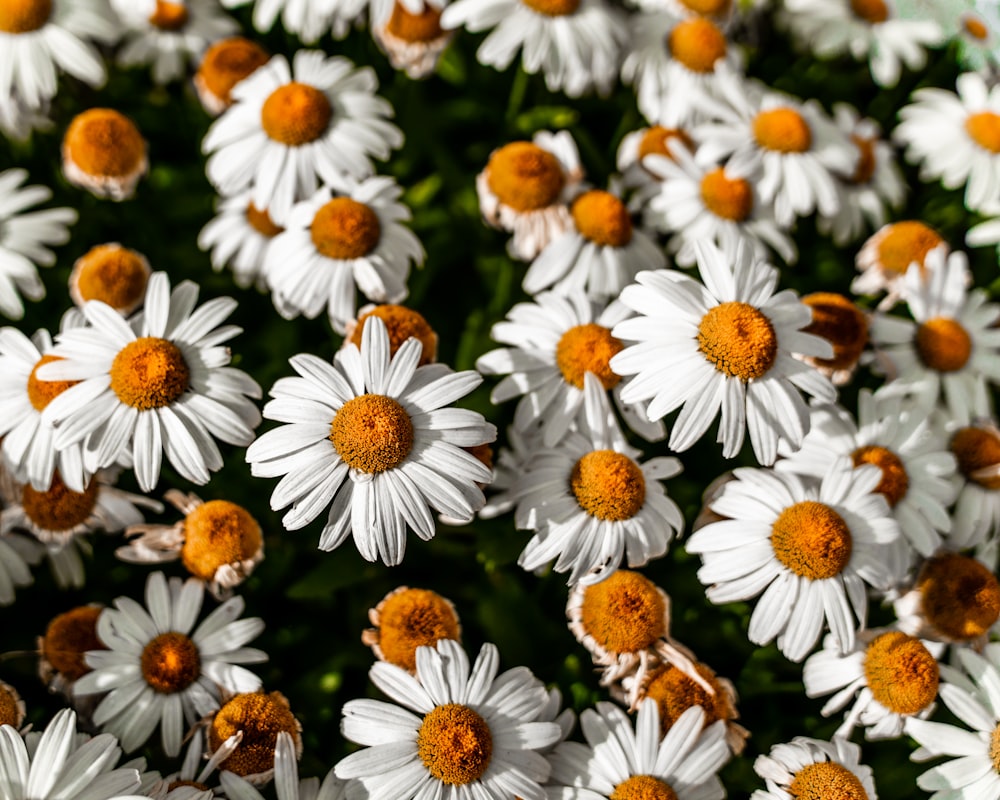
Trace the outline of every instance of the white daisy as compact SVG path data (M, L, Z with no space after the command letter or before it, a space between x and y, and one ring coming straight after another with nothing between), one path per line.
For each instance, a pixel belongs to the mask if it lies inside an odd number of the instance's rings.
M666 127L662 125L651 125L628 132L621 140L616 155L616 167L622 175L622 184L632 192L629 204L630 210L635 211L644 207L650 198L659 192L660 178L645 167L645 160L648 155L656 154L672 160L673 147L682 146L691 153L695 152L696 146L686 127ZM700 114L697 121L702 121L704 117Z
M763 645L777 637L778 648L792 661L801 661L813 647L826 623L842 650L853 647L857 622L863 629L867 615L866 584L886 590L897 578L884 558L886 546L900 535L899 526L891 516L884 496L875 492L882 473L871 466L852 470L846 459L834 465L817 487L792 474L749 468L734 469L735 480L725 484L710 508L727 519L704 526L689 537L685 549L702 557L703 565L697 574L713 604L741 601L762 595L750 618L748 636L752 643Z
M997 66L998 47L1000 43L1000 8L994 0L896 0L896 9L901 18L915 20L932 20L938 24L951 43L955 44L959 63L967 69L974 70L987 74Z
M545 792L542 785L549 776L549 762L537 751L558 741L562 734L558 723L538 721L548 705L549 696L542 684L523 666L497 675L499 656L495 645L485 644L471 669L466 654L456 642L444 638L433 648L419 647L415 676L385 661L374 664L369 673L373 683L394 702L360 699L344 704L341 731L346 738L365 747L343 759L334 767L337 777L349 780L346 798L380 800L438 797L443 791L457 800L500 800L514 796L529 800L544 800Z
M337 778L332 768L320 784L319 778L307 778L299 779L299 775L295 743L291 735L283 731L277 735L274 760L274 780L275 792L278 800L344 800L346 788L345 782ZM220 776L220 783L226 797L232 800L264 800L264 795L246 780L228 771L223 771Z
M433 74L442 53L454 36L454 30L444 30L440 23L441 14L445 4L444 0L425 1L421 0L385 0L370 3L370 27L374 40L386 54L393 68L405 71L410 78L419 79Z
M49 116L49 103L44 103L38 108L29 107L18 95L13 94L6 97L0 96L0 133L7 138L19 142L25 142L30 138L33 131L50 131L53 127L53 122Z
M269 61L270 54L258 43L241 36L231 36L215 42L206 49L193 79L193 83L203 108L213 116L218 116L232 104L231 90L234 86Z
M258 209L252 202L250 189L228 197L220 197L217 201L217 215L203 227L198 236L198 247L204 251L209 251L213 268L218 272L227 266L232 270L234 282L243 289L253 285L262 290L267 286L263 274L268 253L277 235L283 232L284 228L274 223L266 210Z
M0 679L0 725L7 725L20 730L26 715L26 705L14 687Z
M220 0L225 8L235 8L254 2L252 22L255 29L260 32L271 31L280 14L282 27L288 32L296 35L306 44L314 44L326 33L331 31L336 38L343 38L347 31L347 22L362 11L364 3L358 0L309 0L305 3L301 0Z
M958 549L976 548L977 554L995 569L998 561L997 533L1000 529L1000 444L1000 431L992 420L983 419L966 426L951 426L949 446L957 461L958 470L956 483L957 497L952 516L953 528L948 542Z
M757 462L766 465L775 462L779 438L797 448L808 429L808 411L798 389L828 403L836 397L834 387L814 368L793 358L791 353L829 358L834 354L829 342L802 331L812 319L812 311L789 291L775 292L778 273L773 267L753 259L750 249L741 247L730 257L709 243L695 245L700 274L705 285L675 271L641 272L636 283L624 289L620 299L640 315L617 324L611 333L622 340L637 342L612 358L611 366L618 374L637 376L621 391L624 402L650 401L645 413L655 421L683 405L672 429L669 446L674 452L688 449L704 434L721 408L722 415L717 440L723 443L723 456L734 457L741 448L747 428Z
M885 310L895 305L903 294L903 278L914 263L922 274L926 274L928 254L940 247L946 256L948 246L938 232L919 220L904 220L884 225L868 238L855 257L855 265L860 274L852 281L850 289L855 294L873 295L883 291L888 292L878 305L879 310Z
M83 312L92 327L69 329L59 334L53 354L59 359L39 367L39 379L80 381L50 401L43 412L43 422L55 425L57 448L83 441L85 467L93 471L130 454L140 488L149 492L158 482L163 453L182 477L202 485L223 462L214 438L243 447L250 442L261 415L251 398L260 397L260 388L247 373L228 366L232 355L223 343L241 331L233 325L217 327L234 309L237 302L228 296L214 299L194 310L199 287L185 280L171 291L166 273L154 273L149 281L144 312L130 324L108 306L98 301L87 302Z
M297 50L290 69L285 56L277 55L232 89L234 104L213 123L202 144L203 150L209 157L206 168L209 178L223 196L230 196L252 186L251 200L258 209L266 209L274 222L282 225L294 202L312 196L323 182L339 185L344 174L359 178L372 174L371 156L385 160L403 141L402 132L386 120L394 113L388 102L374 94L378 82L371 67L357 68L345 57L328 57L321 51Z
M134 196L139 180L148 172L147 144L133 121L116 110L108 108L91 108L76 115L67 127L62 144L62 163L64 175L69 183L84 189L99 198L107 198L118 202L130 199Z
M103 607L97 603L76 607L52 617L47 626L43 636L38 637L38 675L51 692L60 694L68 701L72 701L72 686L75 681L91 670L85 660L85 653L90 650L103 649L103 645L97 637L96 624Z
M126 753L137 749L160 725L163 747L168 756L175 756L180 750L182 736L189 725L220 707L220 693L251 692L261 687L259 678L238 664L259 663L268 659L263 651L243 646L262 631L265 623L259 618L238 619L244 608L243 598L235 597L222 604L195 627L204 596L204 583L191 579L182 584L180 578L167 579L158 571L147 578L145 596L147 609L127 596L115 599L113 608L104 609L97 621L97 635L108 649L87 652L86 661L92 670L74 683L75 696L107 693L93 713L94 724L118 736Z
M384 322L389 339L389 353L392 357L408 338L417 338L422 346L418 367L437 362L438 335L421 313L415 310L402 305L387 303L385 304L368 304L359 309L357 318L349 321L346 326L342 348L353 344L360 348L364 327L368 319L376 317Z
M829 742L803 737L796 737L791 742L774 745L767 756L759 756L754 763L754 769L766 782L767 790L756 790L751 796L751 800L786 800L790 797L838 798L838 800L878 800L871 768L860 763L861 750L859 746L841 737L835 737Z
M804 328L805 332L817 335L828 341L833 348L833 358L821 358L797 354L793 354L815 367L824 375L830 378L835 386L841 386L850 382L869 342L869 313L846 296L831 292L815 292L802 296L802 302L812 309L813 318L811 323Z
M291 319L301 314L312 320L325 310L334 330L344 334L348 322L356 317L356 293L359 289L368 299L378 302L399 303L407 294L406 281L412 264L422 265L425 253L416 235L400 222L410 219L410 210L398 200L403 191L391 177L375 176L359 182L340 180L332 187L324 187L307 200L295 205L287 216L284 231L276 236L264 256L264 276L276 308L284 318Z
M491 493L482 509L477 513L481 519L491 519L506 513L515 507L517 500L515 490L519 479L540 445L541 421L526 431L520 431L512 425L506 429L505 442L506 446L500 447L499 452L494 460L493 473L493 480L490 485Z
M474 411L446 406L471 392L482 380L474 370L455 373L443 365L416 366L423 346L417 339L409 339L391 359L385 324L376 317L364 325L361 348L351 346L338 351L332 364L303 353L289 361L299 377L280 379L271 390L264 416L284 424L265 433L248 448L246 457L254 477L283 477L270 497L273 510L292 505L282 522L288 531L306 526L330 505L319 547L324 550L336 549L351 533L364 559L395 565L402 561L408 526L426 541L436 533L430 508L458 520L470 520L485 501L478 483L489 483L491 470L463 449L494 440L495 428Z

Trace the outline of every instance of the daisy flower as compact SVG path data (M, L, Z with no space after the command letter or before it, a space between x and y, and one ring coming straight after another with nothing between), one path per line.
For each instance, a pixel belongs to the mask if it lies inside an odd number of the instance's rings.
M44 549L40 543L35 540L17 533L0 533L0 606L10 605L15 599L15 589L31 585L34 581L28 566L37 564L41 559Z
M26 706L15 688L6 682L0 681L0 726L6 725L19 730L26 716Z
M276 308L284 318L291 319L301 314L312 320L325 310L334 330L343 334L347 323L356 317L356 294L358 290L372 301L397 303L407 295L406 281L412 264L422 265L425 253L416 235L401 223L411 218L409 209L398 200L403 191L391 177L375 176L359 182L340 180L335 188L324 187L308 199L294 206L287 216L284 231L276 236L264 256L264 276Z
M24 212L27 208L49 200L53 194L47 187L36 185L22 186L29 175L24 169L11 169L0 172L0 312L13 319L19 319L25 314L21 295L36 301L45 297L45 288L38 274L37 266L52 266L57 258L48 246L65 244L69 239L68 226L77 221L78 213L69 207Z
M255 786L267 785L275 775L278 737L283 733L290 737L293 745L292 752L295 758L301 757L302 747L301 725L292 712L287 699L279 692L252 691L236 694L228 699L214 714L204 719L201 724L206 728L206 752L210 764L216 764L221 770L231 772Z
M119 737L124 751L130 752L142 745L159 725L166 755L175 756L180 750L182 735L195 720L219 708L221 692L245 692L258 690L261 680L238 664L265 662L267 655L261 651L243 646L262 631L265 623L259 618L238 619L245 605L241 597L230 598L195 626L205 596L203 583L192 578L183 584L178 577L167 580L161 572L152 573L146 581L146 608L126 596L114 600L114 608L103 609L97 623L97 634L107 649L87 652L85 661L92 670L78 679L73 687L75 696L108 693L94 711L93 723Z
M295 0L220 0L224 8L235 8L254 2L252 22L255 29L260 32L270 31L280 15L282 27L288 32L296 35L306 44L314 44L334 26L333 34L341 39L346 32L346 25L340 17L351 18L357 15L363 8L363 2L345 2L341 0L309 0L309 2L299 2Z
M373 608L369 609L368 616L373 627L362 632L361 642L371 648L377 659L398 666L414 675L416 668L416 652L419 647L434 647L439 640L446 639L461 641L461 625L454 606L450 600L431 590L400 586L390 592Z
M850 287L852 293L873 295L883 291L888 292L877 307L882 311L898 303L903 291L903 279L912 265L916 264L922 275L926 274L928 254L941 247L946 255L948 248L942 237L934 230L919 220L904 220L884 225L868 239L858 252L855 259L856 268L861 274L854 279Z
M100 198L122 201L133 197L139 180L149 169L146 143L134 122L118 111L108 108L91 108L75 116L66 130L62 144L62 165L66 180Z
M418 339L422 346L418 367L436 362L437 358L438 335L423 316L416 310L397 304L369 304L359 309L357 319L348 322L344 336L343 347L354 345L360 348L365 324L371 318L380 318L385 325L389 340L389 354L393 357L405 341L412 337Z
M442 53L454 36L454 31L442 29L440 20L445 3L441 0L426 2L422 0L389 0L370 4L370 25L373 38L386 55L394 69L404 70L410 78L419 79L433 74Z
M321 784L318 778L307 778L299 779L297 758L294 740L289 733L282 731L277 736L274 757L274 780L275 792L278 800L343 800L345 793L344 782L338 779L332 768ZM264 796L250 782L228 771L223 771L220 776L220 783L226 797L236 800L264 800Z
M963 549L975 547L980 556L987 556L987 562L997 565L996 534L1000 527L1000 444L1000 431L992 421L980 420L971 425L959 427L951 432L949 446L956 459L958 470L958 493L953 513L953 528L949 540L952 546Z
M817 292L801 297L802 302L812 309L813 321L803 329L807 333L816 335L828 341L833 349L833 355L830 359L799 354L793 354L817 369L838 387L850 382L868 343L868 313L844 295L826 292Z
M646 205L651 197L659 192L660 177L644 166L646 157L655 154L673 160L672 148L676 146L682 146L688 151L693 153L696 149L696 144L685 127L668 127L661 125L651 125L631 131L622 138L616 154L616 167L622 175L622 182L626 188L633 191L629 206L633 211Z
M74 263L69 280L69 294L75 305L80 308L89 300L100 300L124 316L128 316L142 304L152 270L145 256L116 242L94 246ZM81 312L78 317L82 325L85 319Z
M716 604L747 600L762 595L750 618L748 636L754 644L765 645L777 637L778 648L792 661L800 661L810 652L826 624L842 650L853 647L857 622L863 627L867 616L866 584L886 590L896 578L885 559L886 546L900 535L899 526L892 517L884 496L876 491L882 472L870 466L850 470L845 460L837 463L816 487L789 473L747 468L734 469L735 480L725 484L710 508L727 519L704 526L689 537L685 549L702 557L703 565L697 576L707 587L707 598Z
M260 397L260 387L245 372L226 366L231 359L229 348L221 344L241 331L235 326L216 327L234 310L237 301L227 297L214 299L194 310L199 287L188 280L171 290L165 272L150 276L144 312L130 324L108 306L93 300L82 309L92 327L69 329L57 336L56 360L40 366L38 377L43 380L80 381L53 399L43 411L43 422L56 426L55 444L60 448L83 441L85 468L93 470L113 464L130 453L140 489L150 492L158 481L163 454L182 477L202 485L223 462L214 438L243 447L250 443L261 416L251 398Z
M549 762L537 751L556 742L562 734L558 723L537 721L548 705L549 693L526 668L519 667L497 675L499 656L494 644L484 645L470 671L468 658L458 643L442 638L434 648L422 647L417 650L415 676L392 664L378 662L370 669L370 679L392 702L366 699L350 700L343 706L342 735L365 748L342 759L335 767L337 777L348 780L347 799L423 798L445 791L458 800L469 800L474 797L498 800L516 795L524 800L543 800L546 791L542 786L549 775Z
M290 362L298 377L279 379L264 410L266 418L286 423L263 434L248 449L246 457L254 477L283 477L271 495L271 507L275 510L292 505L282 522L288 531L304 527L330 505L319 548L332 551L351 534L364 559L394 565L402 562L408 526L426 541L436 533L430 508L459 520L470 520L486 500L477 484L490 482L491 471L463 449L494 440L495 428L474 411L447 406L475 388L482 380L473 370L456 373L438 365L416 366L422 347L417 338L406 341L391 359L385 325L375 317L364 326L361 347L346 347L336 354L332 364L306 353L293 357Z
M704 434L721 408L721 420L717 440L723 443L723 456L730 459L740 451L747 428L756 460L765 466L775 461L779 438L797 448L808 429L808 409L798 390L804 391L821 401L833 402L836 393L832 385L817 370L793 358L791 354L829 358L834 354L829 342L802 330L811 322L812 311L789 291L776 292L777 269L753 258L749 249L741 246L730 257L710 244L697 243L696 254L703 285L685 275L667 271L639 273L637 283L623 289L621 300L640 315L616 324L611 333L620 340L637 342L611 358L610 366L617 374L637 376L621 390L623 402L650 401L645 413L654 421L683 406L670 432L669 448L678 452L688 449Z
M328 57L321 51L297 50L291 68L284 56L277 55L232 89L231 96L235 102L212 124L201 147L208 156L207 176L224 197L252 187L251 200L258 209L266 209L274 222L282 225L294 202L313 196L322 182L339 185L346 174L360 179L372 173L371 156L384 160L403 143L402 132L386 120L394 113L388 102L374 94L378 82L371 68L357 68L345 57Z
M232 104L231 89L270 59L270 55L260 44L241 36L231 36L215 42L206 49L193 79L194 85L200 101L207 113L217 117Z
M53 617L47 625L44 635L38 639L39 662L38 669L40 677L50 690L62 694L68 699L72 699L72 687L76 681L92 670L86 663L85 655L88 651L107 649L97 636L97 622L104 606L94 604L76 607Z
M252 203L250 189L228 197L220 197L217 201L217 214L199 233L197 242L200 249L209 252L213 269L218 272L227 267L233 272L233 279L237 286L245 288L255 285L261 290L265 289L264 268L270 249L276 237L286 229L272 221L266 209L260 209Z
M785 800L790 797L839 798L843 800L878 800L871 768L860 763L861 750L859 746L841 737L836 737L829 742L803 737L796 737L791 742L774 745L767 756L759 756L754 763L754 769L765 781L767 789L754 791L750 800Z

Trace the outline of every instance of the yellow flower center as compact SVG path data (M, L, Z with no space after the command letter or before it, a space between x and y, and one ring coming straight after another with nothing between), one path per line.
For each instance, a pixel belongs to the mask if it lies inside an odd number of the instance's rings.
M565 381L579 389L583 389L585 373L590 371L598 378L605 389L612 389L622 378L612 371L609 365L610 359L624 348L622 342L613 336L608 328L592 322L572 327L561 336L556 348L556 363Z
M939 670L937 661L920 640L898 631L890 631L879 636L868 645L865 655L864 668L867 684L877 702L896 714L914 714L926 708L936 697L939 680Z
M988 489L1000 489L1000 475L989 477L977 477L976 472L1000 465L1000 439L992 431L976 427L965 427L957 431L951 439L950 448L957 460L959 471L967 478Z
M270 94L262 106L261 123L266 134L273 140L290 147L299 146L319 139L327 130L333 115L333 108L330 101L322 91L310 85L297 82L291 82L279 87Z
M854 451L852 455L854 466L858 467L864 464L871 464L881 468L882 475L875 491L884 495L889 505L894 508L906 494L909 487L909 478L904 465L900 458L893 452L883 447L877 446L865 446Z
M638 158L640 162L646 155L655 154L661 155L674 160L669 150L668 144L671 139L677 139L690 150L694 150L695 146L693 141L687 133L679 129L666 128L657 124L646 129L639 142L638 149Z
M380 241L381 227L378 216L369 206L347 197L336 197L324 204L316 213L310 228L311 237L316 250L325 257L337 260L348 260L364 257L373 251Z
M39 412L43 411L53 399L79 382L70 380L66 381L41 381L37 376L38 369L45 364L60 360L58 356L44 355L34 366L28 378L27 385L27 393L29 401L34 409Z
M337 412L331 424L330 440L337 453L350 468L371 474L376 474L396 467L404 461L414 444L414 431L410 417L402 406L392 398L383 395L365 394L348 400Z
M210 725L208 734L210 751L214 752L231 736L242 730L242 740L234 752L219 765L220 770L227 770L241 776L257 775L274 768L274 756L278 734L286 731L298 742L299 727L285 697L280 692L236 694L217 711Z
M615 786L609 800L677 800L677 796L673 789L666 783L654 777L646 775L634 775Z
M519 212L525 212L545 208L557 202L565 183L562 166L554 154L530 142L519 141L510 143L496 150L491 156L487 166L487 182L490 189L500 202Z
M709 211L721 218L738 222L746 220L751 214L753 207L753 192L749 182L741 178L727 178L724 169L720 167L706 173L702 180L700 189L702 199Z
M191 574L206 581L212 580L220 566L239 563L251 559L262 547L262 535L260 526L251 514L241 506L225 500L212 500L199 505L187 514L184 523L184 541L181 551L182 563Z
M268 209L259 209L251 202L249 204L245 213L245 217L252 228L266 238L272 238L286 230L272 221L267 210Z
M141 410L148 410L169 405L178 399L189 387L190 372L180 349L170 341L155 337L141 337L123 347L113 360L110 372L110 387L122 403Z
M487 770L493 751L493 740L489 726L481 716L467 706L456 704L444 704L436 707L425 715L417 736L417 749L421 760L432 776L446 784L461 786L479 779Z
M75 681L92 670L85 661L84 655L87 651L107 649L97 636L96 629L97 621L102 609L97 606L81 606L58 615L49 622L41 646L42 654L56 672L61 674L67 681Z
M968 117L965 124L966 131L975 143L992 153L1000 153L1000 115L989 111L974 113Z
M104 177L124 177L133 175L142 168L146 150L146 145L138 129L130 119L115 110L106 108L94 108L78 114L71 122L64 137L63 147L70 160L83 172L91 176Z
M971 357L973 344L970 335L958 321L945 317L936 317L918 325L915 338L915 345L918 356L925 366L939 372L954 372L963 368Z
M799 153L808 151L812 143L812 134L809 125L799 112L791 108L781 107L759 112L754 119L752 128L755 139L762 148L783 153Z
M802 501L784 509L772 526L771 542L776 558L793 573L809 580L819 580L831 578L841 573L848 563L852 552L852 539L849 527L836 511L825 504L814 501Z
M712 687L714 694L710 694L682 670L672 665L667 665L653 674L646 690L646 696L656 701L658 706L662 733L666 733L686 710L694 706L701 706L705 712L704 725L707 726L720 719L728 719L732 717L725 705L725 691L711 670L701 663L695 662L695 668L699 675Z
M522 0L526 6L538 13L547 16L554 17L567 16L575 13L579 6L580 0Z
M365 322L371 317L377 317L385 323L389 339L391 356L395 354L404 342L411 338L417 338L422 343L422 352L418 365L425 365L435 361L437 350L437 335L422 315L418 312L401 305L383 304L360 316L348 340L360 348Z
M156 0L156 7L149 19L150 24L162 30L175 32L184 28L188 21L189 16L187 8L183 2L171 2L167 0Z
M79 259L76 281L81 298L85 301L99 300L120 311L134 307L144 296L148 278L148 269L141 255L133 250L115 245L104 244L95 247Z
M265 49L255 42L238 36L221 40L210 47L206 52L198 69L197 74L203 85L211 94L228 105L231 101L231 91L234 86L269 60L269 55Z
M11 34L20 34L27 33L40 29L47 23L52 13L53 0L0 0L0 32Z
M79 493L67 488L57 470L53 475L50 487L47 491L38 491L29 484L25 484L21 491L21 502L25 514L32 523L42 530L57 533L70 531L77 526L83 524L91 515L96 504L98 491L98 482L92 479L83 493Z
M441 639L458 640L460 635L459 620L451 604L440 595L430 590L407 588L387 597L379 612L379 646L386 661L412 672L416 667L416 649L421 646L433 646Z
M989 37L989 29L980 19L968 13L962 18L961 23L963 31L976 41L985 42Z
M700 321L697 338L699 349L707 360L726 376L745 381L760 378L768 372L777 358L777 337L770 321L766 315L749 304L741 302L725 302L710 309Z
M829 341L833 348L833 357L829 359L814 359L819 365L833 369L844 369L852 367L858 362L868 340L868 323L864 313L849 299L840 294L824 292L818 292L802 297L802 301L812 309L813 320L803 331L819 336Z
M668 35L667 43L671 56L692 72L701 73L709 73L713 71L718 60L725 57L727 50L727 40L721 30L709 19L702 17L693 17L676 24Z
M884 0L850 0L850 7L852 12L857 18L874 25L880 23L885 22L889 16L889 10Z
M159 635L148 642L143 649L140 660L141 674L147 683L154 691L164 694L181 692L195 682L201 673L201 660L197 646L188 636L175 632L168 632Z
M571 471L570 487L580 507L590 515L606 521L626 520L635 516L643 506L645 499L645 481L642 471L632 459L612 450L597 450L586 454L578 460Z
M577 229L582 236L598 245L620 248L625 246L631 241L633 230L630 214L622 201L611 193L600 190L591 190L583 194L572 203L571 212Z
M787 792L797 800L868 800L868 796L859 778L847 768L835 762L816 762L806 766L796 772Z
M911 263L916 262L923 267L925 257L931 250L943 243L943 239L931 228L919 221L909 220L891 224L877 245L878 259L884 271L892 275L904 275Z
M719 16L727 14L731 7L731 0L681 0L681 4L689 10L697 14L705 16Z
M922 610L929 622L951 639L962 641L979 638L992 627L1000 616L1000 585L993 573L975 559L954 553L946 553L926 561L918 577L917 584L922 600Z
M1000 773L1000 724L998 724L991 735L989 748L988 752L991 763L995 772Z
M17 728L22 720L21 710L18 704L18 699L12 690L0 684L0 726L7 725Z
M172 791L177 788L184 787L191 787L203 791L207 791L210 789L206 785L196 781L182 780L176 780L168 783L167 788L168 792Z
M607 578L584 589L580 613L583 628L606 651L613 654L626 653L636 653L644 650L666 634L664 601L655 584L638 572L626 570L618 570Z
M851 184L862 185L870 182L874 174L876 167L875 145L877 140L861 137L853 133L850 137L858 152L858 161L854 173L850 179Z
M394 4L391 15L386 25L387 32L397 38L407 42L430 42L442 36L443 31L440 25L441 10L425 2L424 11L412 15L398 0Z

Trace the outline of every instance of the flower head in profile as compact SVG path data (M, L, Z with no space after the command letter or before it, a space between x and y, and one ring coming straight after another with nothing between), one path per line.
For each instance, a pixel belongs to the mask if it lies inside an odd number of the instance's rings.
M147 144L134 122L123 114L111 108L90 108L74 117L67 129L62 142L62 160L64 175L70 183L86 190L97 197L120 201L131 199L134 195L140 178L148 171Z
M124 316L132 314L143 302L150 275L152 271L148 261L142 253L122 246L116 241L95 246L75 261L69 279L69 294L75 305L81 308L89 300L100 300L113 308ZM78 315L79 324L84 324L83 314Z
M949 433L949 448L957 462L956 481L958 492L952 516L952 529L948 542L957 549L975 548L976 555L995 570L1000 555L996 533L1000 527L1000 430L990 419L982 419L965 426L953 426Z
M378 45L386 54L395 70L404 70L409 77L415 79L425 78L433 73L441 55L454 36L454 30L445 30L441 24L442 11L446 3L442 0L383 0L370 3L370 25L373 37Z
M939 233L920 220L902 220L884 225L868 238L856 255L856 268L861 274L856 277L850 287L852 293L873 295L883 291L888 292L878 305L880 310L890 308L897 303L903 294L903 279L914 263L920 272L926 276L927 260L930 253L941 247L947 255L947 245Z
M231 90L238 83L247 77L270 59L270 55L259 43L240 36L229 36L215 42L205 51L193 79L194 85L203 108L213 116L218 116L232 104Z
M833 355L829 358L794 354L816 368L824 375L830 378L836 387L850 383L861 360L869 341L869 314L846 295L830 292L814 292L803 296L801 300L812 309L812 322L802 330L827 340L833 348Z
M419 647L433 647L440 639L452 639L461 642L461 626L457 612L450 600L431 590L401 586L389 592L374 608L369 609L369 620L374 627L365 630L362 634L362 643L372 648L377 659L396 665L413 674L416 668L416 652Z

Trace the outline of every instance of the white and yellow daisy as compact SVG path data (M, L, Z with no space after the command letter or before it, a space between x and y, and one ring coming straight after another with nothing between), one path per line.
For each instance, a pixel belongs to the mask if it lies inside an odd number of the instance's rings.
M260 32L271 31L280 14L282 27L289 33L293 33L307 44L315 44L326 32L332 31L337 38L342 38L346 33L345 21L358 15L362 11L364 3L355 1L349 2L342 0L309 0L305 2L298 0L221 0L222 5L227 8L235 8L254 2L252 22L255 29Z
M637 283L624 289L620 299L640 315L616 324L612 332L620 340L637 342L611 358L611 366L618 374L636 376L621 392L624 402L650 401L645 413L654 421L683 406L672 428L669 447L676 452L688 449L704 434L722 408L718 439L723 445L723 455L729 459L739 452L748 428L756 460L765 466L775 461L779 438L797 449L809 427L808 410L799 390L828 403L837 395L831 383L814 368L792 357L792 353L829 358L834 354L829 342L802 330L811 322L812 311L789 291L776 292L777 269L754 259L749 248L740 246L730 257L709 243L697 243L696 252L702 284L684 275L669 271L639 273Z
M14 687L4 681L0 681L0 726L6 725L20 730L26 715L26 706L20 695Z
M369 609L368 616L373 627L364 630L361 637L362 643L371 648L376 658L402 668L411 674L416 674L416 652L419 647L434 647L440 639L450 639L461 642L461 624L456 610L451 601L432 590L400 586L390 592L374 607Z
M142 304L152 270L145 256L116 242L111 242L95 246L75 261L69 277L69 294L75 305L80 308L89 300L101 300L124 316L128 316ZM83 325L85 320L81 312L73 315L72 319Z
M966 426L955 427L950 431L949 446L957 462L957 497L952 515L953 527L948 542L958 549L975 548L978 556L995 569L998 561L997 534L1000 529L1000 431L992 420L983 419Z
M259 209L253 204L250 189L231 196L217 198L217 215L204 226L198 236L198 247L204 251L209 251L212 266L217 272L227 267L232 270L234 282L243 289L255 284L260 290L265 290L264 268L269 250L276 236L284 231L284 227L274 224L266 209Z
M58 692L68 700L72 700L72 687L76 680L91 671L85 660L86 651L106 649L97 636L96 627L103 606L95 604L76 607L52 617L46 627L44 635L38 638L39 676L52 692Z
M404 70L409 77L415 79L425 78L434 72L439 58L454 36L455 31L443 29L440 20L445 1L425 2L421 0L387 0L370 4L370 26L373 38L386 55L394 69Z
M903 293L902 282L911 265L916 264L919 271L925 275L928 254L940 247L947 254L948 246L938 232L919 220L904 220L884 225L869 238L858 252L855 259L856 269L862 273L854 279L850 288L853 293L873 295L883 291L888 292L878 305L879 310L889 309L898 302Z
M900 17L915 20L932 20L939 25L951 44L955 45L959 64L967 69L979 71L985 75L997 67L997 49L1000 44L1000 7L992 0L896 0L896 8Z
M320 784L319 778L299 778L296 748L292 736L283 730L277 736L274 754L274 788L278 800L342 800L345 796L345 782L337 778L332 768ZM220 785L226 796L232 800L265 800L264 795L247 780L229 771L223 771L220 776Z
M98 301L88 302L82 311L92 327L68 329L59 334L52 354L58 358L38 368L41 380L80 381L53 399L43 411L43 422L57 427L55 441L57 448L83 441L85 468L94 471L130 454L140 489L148 492L157 484L164 452L171 465L185 478L201 485L223 464L215 439L246 447L261 416L252 398L260 397L260 387L243 371L227 366L232 355L223 343L241 331L236 326L218 326L235 309L236 301L229 297L216 298L195 309L198 285L186 280L171 291L166 273L154 273L149 280L144 311L131 325L110 307Z
M368 320L374 317L380 318L385 325L389 340L389 355L393 356L408 338L417 338L422 346L418 367L437 362L438 336L422 314L415 310L402 305L388 303L386 304L369 304L359 309L357 319L347 323L342 348L350 345L361 346L364 327Z
M624 135L620 143L616 155L616 166L622 177L622 184L632 192L629 204L630 210L634 211L645 206L649 198L659 191L659 177L644 166L646 156L656 154L672 160L672 147L682 146L689 152L693 153L696 149L696 144L685 127L668 127L661 125L643 126ZM702 115L697 118L698 122L704 119Z
M248 448L246 458L255 477L282 477L271 496L271 508L292 507L281 520L288 531L304 527L330 506L319 544L322 550L334 550L352 533L360 554L369 561L380 559L391 566L403 561L407 527L428 541L436 531L430 508L457 520L471 520L485 500L478 484L490 483L491 471L464 449L494 440L495 428L474 411L448 406L478 386L482 378L474 371L453 372L442 365L417 366L422 347L418 339L408 339L391 359L385 324L376 317L364 325L361 347L351 346L337 351L332 364L303 353L289 361L299 377L281 378L271 389L264 416L284 424L265 433Z
M62 162L64 174L68 182L86 190L98 197L119 201L128 200L134 196L139 181L149 170L146 143L134 122L116 110L108 108L91 108L75 116L66 130L62 144Z
M754 769L765 781L767 788L763 790L758 789L751 796L751 800L786 800L790 797L835 798L842 800L878 800L871 768L860 763L861 750L859 746L842 737L835 737L829 742L803 737L796 737L791 742L774 745L767 756L760 755L754 762Z
M886 590L897 578L885 558L886 547L901 535L883 494L875 492L882 473L870 465L854 470L845 458L829 471L818 486L789 473L747 468L734 469L735 480L725 484L710 509L726 518L704 526L689 537L685 549L702 557L703 565L697 574L713 604L741 601L761 595L750 618L748 636L752 643L764 645L776 638L779 649L792 661L801 661L814 646L826 625L842 649L852 648L858 622L863 629L867 616L866 584Z
M241 36L231 36L215 42L205 50L193 79L193 83L203 108L213 116L218 116L232 104L231 90L238 83L247 77L270 59L269 53L258 43Z
M827 340L833 348L833 355L830 359L795 354L830 378L836 387L850 382L868 343L868 312L844 295L830 292L815 292L802 296L802 302L812 308L813 320L804 330Z

